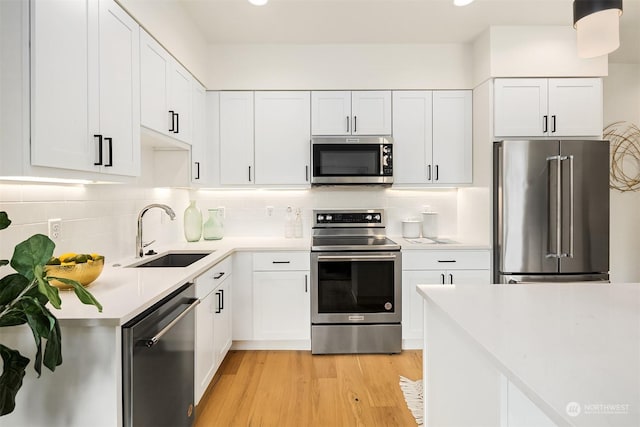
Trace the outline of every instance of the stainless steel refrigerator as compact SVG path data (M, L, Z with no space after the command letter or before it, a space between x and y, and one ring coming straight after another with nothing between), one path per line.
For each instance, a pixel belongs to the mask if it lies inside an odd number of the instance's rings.
M493 194L493 271L495 283L608 281L609 261L609 141L569 140L511 140L494 143Z

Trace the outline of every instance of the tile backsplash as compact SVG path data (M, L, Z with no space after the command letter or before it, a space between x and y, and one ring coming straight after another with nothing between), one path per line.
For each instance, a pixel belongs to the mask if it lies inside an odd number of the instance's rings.
M5 184L0 185L0 210L6 211L13 222L9 228L0 232L0 258L11 258L15 244L36 233L48 234L48 219L58 218L62 219L62 237L57 243L56 252L96 252L104 254L111 260L134 256L137 215L144 206L151 203L164 203L172 207L178 216L173 222L159 209L149 211L144 220L145 242L154 239L161 244L183 241L183 214L190 199L195 199L206 221L208 208L225 207L224 230L226 236L238 236L283 237L286 207L301 208L303 217L303 236L309 237L313 209L326 208L385 208L387 216L387 234L399 236L402 232L401 221L411 217L418 217L426 205L439 214L439 235L487 244L489 233L489 213L488 190L479 188L419 190L402 190L375 188L347 189L332 187L303 190L200 190L166 189L118 185L57 185Z

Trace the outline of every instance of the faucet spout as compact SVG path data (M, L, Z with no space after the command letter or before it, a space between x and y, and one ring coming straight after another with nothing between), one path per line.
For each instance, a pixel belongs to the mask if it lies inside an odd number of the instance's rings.
M163 204L151 204L144 207L140 212L138 216L137 223L136 248L136 257L140 259L143 255L143 249L145 246L142 239L143 233L142 220L147 211L153 208L160 208L169 216L171 220L175 220L176 215L172 208L167 205Z

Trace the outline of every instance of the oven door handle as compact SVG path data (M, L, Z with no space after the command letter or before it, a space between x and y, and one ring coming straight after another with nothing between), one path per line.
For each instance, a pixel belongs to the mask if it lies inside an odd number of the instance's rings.
M358 255L354 256L348 255L322 255L317 257L319 262L324 261L380 261L393 260L397 259L397 255Z

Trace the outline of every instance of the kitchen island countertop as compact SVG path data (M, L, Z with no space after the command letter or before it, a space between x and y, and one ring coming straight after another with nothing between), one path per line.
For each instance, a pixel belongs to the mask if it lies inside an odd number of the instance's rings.
M532 285L418 286L418 291L425 299L426 318L425 325L425 346L429 346L429 327L451 328L476 356L514 385L556 425L597 426L640 426L640 284L530 284ZM429 371L424 374L428 384ZM430 369L437 369L435 363Z

